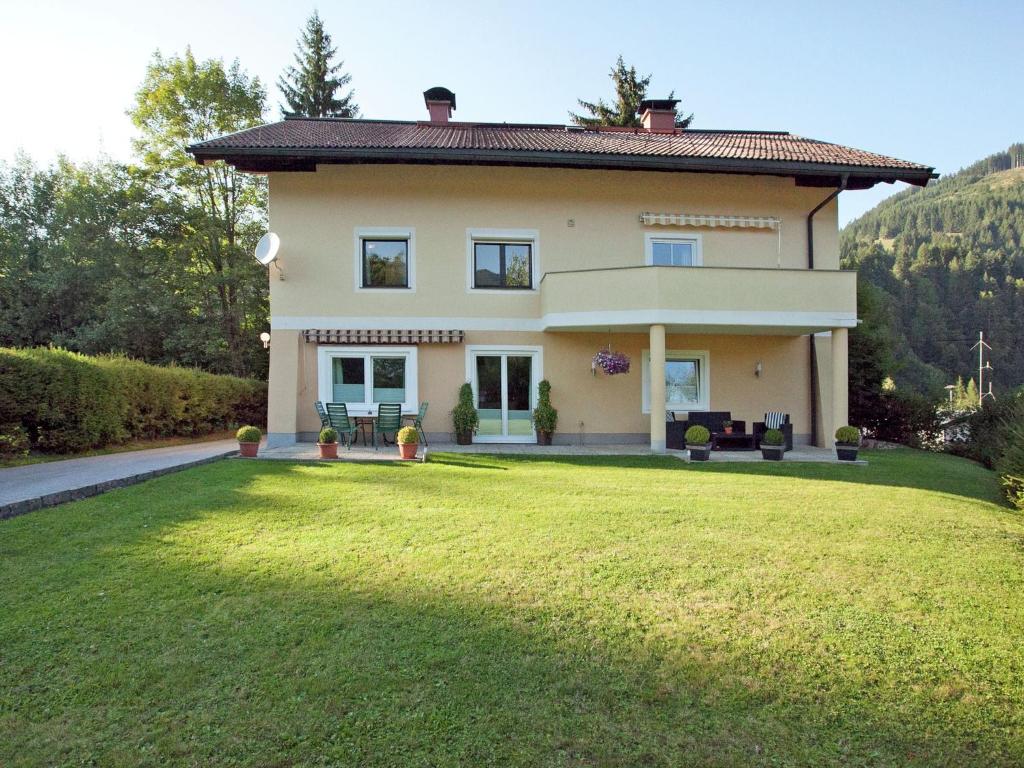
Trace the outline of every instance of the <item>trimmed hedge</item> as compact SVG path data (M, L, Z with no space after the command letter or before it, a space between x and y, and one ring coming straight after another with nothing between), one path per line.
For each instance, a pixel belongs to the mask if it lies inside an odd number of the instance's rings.
M118 356L87 356L55 348L13 349L0 347L0 424L20 425L28 434L32 448L48 452L68 453L115 444L129 440L176 436L199 436L246 423L265 424L267 389L264 382L208 373L186 368L155 366Z

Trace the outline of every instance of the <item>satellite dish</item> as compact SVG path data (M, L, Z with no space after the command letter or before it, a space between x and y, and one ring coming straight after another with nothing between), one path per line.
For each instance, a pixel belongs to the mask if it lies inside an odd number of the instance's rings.
M280 245L280 237L273 232L269 232L260 238L255 249L255 258L262 266L269 266L277 257Z

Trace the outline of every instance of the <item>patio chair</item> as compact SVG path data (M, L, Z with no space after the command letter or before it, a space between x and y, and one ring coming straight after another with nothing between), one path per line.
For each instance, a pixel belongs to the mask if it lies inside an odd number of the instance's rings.
M322 402L318 400L314 404L321 422L321 428L325 428L330 426L329 417Z
M329 420L328 425L334 428L344 440L348 449L351 450L353 441L358 430L356 423L348 414L346 403L327 403L326 408Z
M403 417L412 421L412 425L416 428L422 442L426 447L428 444L423 427L423 420L425 417L429 403L427 401L420 404L418 413L414 415L410 415Z
M761 440L765 432L769 429L777 429L783 433L785 440L785 448L788 452L793 450L793 426L791 422L789 414L781 412L767 412L764 417L764 421L760 422L754 422L753 427L753 433L755 437L755 447L759 449Z
M377 417L374 422L373 427L373 443L375 450L379 449L377 441L377 435L380 434L383 441L387 444L386 432L396 433L402 428L402 422L401 403L379 403Z

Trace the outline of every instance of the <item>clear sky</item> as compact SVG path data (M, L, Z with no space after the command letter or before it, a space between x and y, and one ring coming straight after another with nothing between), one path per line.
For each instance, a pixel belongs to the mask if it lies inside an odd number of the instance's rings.
M133 128L125 114L152 52L181 53L189 44L198 57L236 58L269 89L270 118L279 116L276 77L289 62L304 18L317 6L345 61L365 117L419 119L426 115L421 92L440 84L458 93L457 120L564 122L577 97L610 97L607 72L620 52L643 73L653 73L652 97L674 89L701 128L780 129L933 165L944 174L1024 139L1024 103L1019 88L1024 56L1024 2L706 2L541 1L385 2L250 0L246 2L179 0L156 2L0 0L0 90L4 107L0 127L0 159L10 159L20 148L42 163L62 152L79 161L103 152L127 160ZM843 222L871 207L895 188L883 184L873 190L844 193L839 203Z

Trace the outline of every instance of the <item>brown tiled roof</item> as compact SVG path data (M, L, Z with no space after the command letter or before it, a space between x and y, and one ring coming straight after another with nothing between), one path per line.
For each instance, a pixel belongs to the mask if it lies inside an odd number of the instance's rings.
M923 184L933 174L930 167L840 145L779 132L694 130L689 129L668 133L652 133L639 129L588 129L551 125L441 123L301 118L281 121L213 139L189 148L198 159L225 159L249 170L273 170L273 157L280 168L287 169L289 160L299 164L320 162L469 162L590 167L606 167L820 175L849 173L863 181L903 180Z

